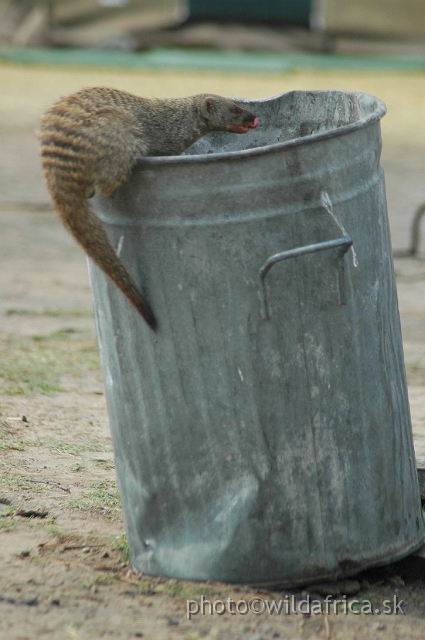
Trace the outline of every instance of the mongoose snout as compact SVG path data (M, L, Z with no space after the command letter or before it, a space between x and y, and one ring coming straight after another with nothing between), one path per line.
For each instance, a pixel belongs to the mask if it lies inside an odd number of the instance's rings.
M246 133L260 123L255 115L226 98L211 94L203 94L177 99L149 99L105 87L86 88L63 98L47 111L41 122L42 161L48 189L56 209L64 224L90 257L117 286L153 330L157 330L157 320L139 288L117 255L102 224L93 211L88 201L97 187L106 195L112 194L129 176L134 166L146 156L178 155L210 131L226 131L236 133Z
M235 133L246 133L251 129L257 128L259 125L259 121L257 117L253 116L253 120L251 121L244 122L243 124L236 124L228 128L227 131Z
M223 114L220 109L222 105L211 103L207 98L203 105L202 110L204 116L212 120L211 125L218 114L219 119L219 126L215 127L215 130L222 130L234 133L247 133L252 128L256 128L259 124L258 118L251 112L235 104L230 107L227 104ZM215 113L216 109L219 113Z

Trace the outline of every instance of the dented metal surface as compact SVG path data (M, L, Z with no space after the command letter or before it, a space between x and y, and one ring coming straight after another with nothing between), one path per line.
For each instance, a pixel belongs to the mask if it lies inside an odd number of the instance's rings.
M379 121L386 109L380 101L363 93L333 92L294 92L262 101L239 101L259 115L261 126L247 135L214 134L199 141L185 156L147 159L111 198L96 196L93 203L129 270L143 288L160 324L155 336L129 304L92 264L90 268L100 349L119 482L133 565L144 573L191 579L288 586L349 575L372 565L397 559L420 545L424 536L414 455L386 206ZM259 270L278 254L330 242L331 248L273 263L266 276L267 301L260 281Z

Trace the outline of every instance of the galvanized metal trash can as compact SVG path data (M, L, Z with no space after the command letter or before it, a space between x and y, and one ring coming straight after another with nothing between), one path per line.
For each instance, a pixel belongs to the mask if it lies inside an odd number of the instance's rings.
M365 568L398 559L421 545L424 535L411 428L382 169L380 123L386 107L376 98L362 93L298 91L263 100L240 100L259 117L261 126L245 136L217 133L201 140L182 157L147 158L113 197L96 196L94 204L122 259L146 293L160 324L156 336L121 295L92 264L90 269L100 349L119 482L133 566L144 573L180 578L291 586L354 574Z

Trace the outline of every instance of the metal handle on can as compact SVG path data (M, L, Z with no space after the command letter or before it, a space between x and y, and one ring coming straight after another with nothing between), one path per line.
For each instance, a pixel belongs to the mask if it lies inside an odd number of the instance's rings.
M334 248L340 248L338 255L338 273L339 295L339 304L345 304L344 260L343 259L345 254L353 244L353 240L348 236L330 240L285 251L274 255L267 259L260 269L259 272L261 299L261 314L264 320L269 320L271 317L271 312L265 278L272 266L277 263L287 259Z

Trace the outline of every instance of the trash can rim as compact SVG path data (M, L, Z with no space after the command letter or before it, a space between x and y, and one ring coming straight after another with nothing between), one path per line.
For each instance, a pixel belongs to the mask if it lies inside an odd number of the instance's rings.
M277 100L287 95L304 93L309 94L337 93L369 97L375 101L376 105L372 113L352 123L339 127L335 127L326 131L295 138L283 142L241 150L216 153L170 156L146 156L140 164L161 164L202 163L251 157L276 152L286 148L292 148L343 135L365 127L378 121L387 113L386 105L378 98L370 94L363 92L336 90L294 90L262 99L234 99L240 104L253 105Z

